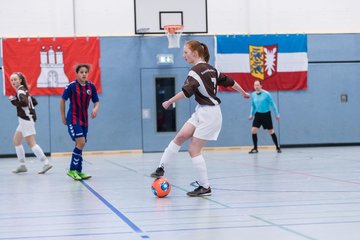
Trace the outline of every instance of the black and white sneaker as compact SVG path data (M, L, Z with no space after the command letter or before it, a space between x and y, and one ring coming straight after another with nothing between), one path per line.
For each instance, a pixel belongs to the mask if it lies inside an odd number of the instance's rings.
M164 176L164 168L160 167L159 167L154 171L156 172L153 172L150 176L154 178L162 178L160 177Z
M275 149L277 150L277 153L281 153L282 152L280 148Z
M201 186L198 187L192 191L187 193L188 196L193 197L210 196L211 194L211 188L209 187L210 188L205 188Z
M250 152L249 150L249 154L259 153L257 152L259 151L255 148L253 148L253 150L252 148Z

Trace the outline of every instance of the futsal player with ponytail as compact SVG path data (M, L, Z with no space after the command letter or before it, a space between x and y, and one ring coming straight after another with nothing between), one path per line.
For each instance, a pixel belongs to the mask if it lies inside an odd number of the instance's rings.
M25 152L22 144L22 140L25 139L28 145L38 160L40 160L43 164L43 168L37 173L43 174L52 168L48 160L40 146L36 142L36 137L35 139L36 132L35 128L36 114L35 107L37 103L36 99L29 95L29 90L25 76L21 72L17 72L10 75L10 80L12 84L16 91L16 96L10 96L9 99L14 106L16 107L19 124L16 130L13 138L13 142L15 146L16 154L20 164L12 173L22 173L27 172L27 168L25 162Z
M195 40L190 40L185 43L183 52L183 56L186 62L193 65L180 92L168 100L161 104L166 110L174 103L186 98L189 98L194 95L197 103L195 111L175 137L169 144L165 150L160 161L159 167L150 175L155 178L161 178L164 174L166 165L179 151L184 142L191 139L188 150L197 175L197 181L199 185L196 189L187 193L187 195L193 197L210 195L211 191L207 171L205 160L201 152L203 148L208 140L217 140L219 134L222 126L222 116L220 106L221 101L217 96L217 89L218 85L232 88L237 91L245 98L249 98L251 96L243 90L236 82L220 72L208 63L210 57L208 47L204 44Z

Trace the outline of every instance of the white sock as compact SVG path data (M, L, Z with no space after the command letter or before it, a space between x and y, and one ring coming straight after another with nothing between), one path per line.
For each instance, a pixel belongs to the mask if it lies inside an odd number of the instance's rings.
M15 146L15 148L18 160L19 160L21 165L25 165L25 152L23 146L24 145L18 145L20 146Z
M43 165L49 164L49 162L40 146L36 144L36 145L31 148L31 149L37 158L39 160L43 162L45 164Z
M208 179L207 170L206 164L204 159L202 155L200 155L193 158L192 157L192 162L196 172L197 176L197 180L201 187L208 188L210 187Z
M172 141L171 141L168 146L165 150L161 158L159 167L165 168L165 166L169 160L174 158L175 156L179 151L181 147L182 146L180 146L176 144Z

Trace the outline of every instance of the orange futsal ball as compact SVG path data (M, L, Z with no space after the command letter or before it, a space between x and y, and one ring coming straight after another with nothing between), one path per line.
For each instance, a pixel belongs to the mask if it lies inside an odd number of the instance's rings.
M152 184L152 191L154 195L160 198L162 198L166 196L170 193L171 188L171 184L170 183L166 178L163 177L155 179L153 183Z

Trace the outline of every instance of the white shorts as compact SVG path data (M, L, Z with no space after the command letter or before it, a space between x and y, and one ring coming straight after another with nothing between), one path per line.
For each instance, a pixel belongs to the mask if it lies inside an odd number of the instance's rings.
M31 136L36 134L35 125L34 121L30 121L22 119L23 118L18 118L19 122L19 124L16 130L17 131L22 133L23 137Z
M194 137L205 140L217 140L219 134L222 126L222 116L221 109L219 105L212 106L202 105L197 105L195 111L187 122L195 126L195 131L193 135Z

